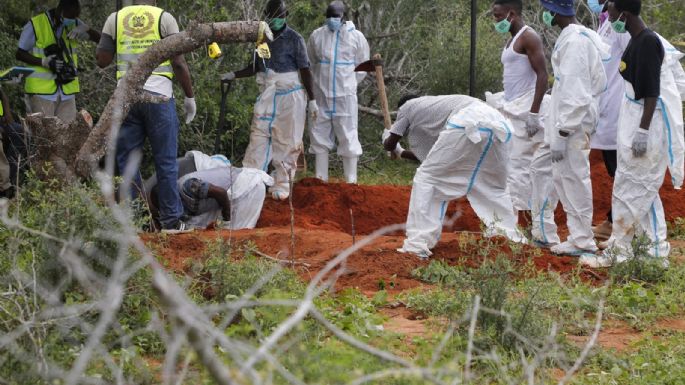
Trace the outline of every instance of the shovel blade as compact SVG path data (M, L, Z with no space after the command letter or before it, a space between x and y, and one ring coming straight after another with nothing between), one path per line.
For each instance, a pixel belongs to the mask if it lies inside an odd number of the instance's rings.
M372 59L364 62L356 66L354 71L357 72L375 72L377 66L382 66L383 64L382 60L378 59Z

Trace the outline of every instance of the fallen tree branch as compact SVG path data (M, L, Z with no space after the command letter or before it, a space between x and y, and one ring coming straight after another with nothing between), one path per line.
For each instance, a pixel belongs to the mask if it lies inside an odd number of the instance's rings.
M78 152L74 166L76 174L83 179L90 176L100 158L108 151L114 150L114 146L121 123L128 113L132 105L142 100L142 89L145 82L159 64L174 57L187 53L204 46L211 41L221 43L256 42L261 39L260 28L266 39L270 40L272 35L265 23L257 21L238 21L207 24L197 24L189 26L187 30L168 37L151 46L127 72L120 82L102 114L100 119Z
M383 112L380 110L360 105L358 105L358 110L362 112L376 117L383 118ZM396 111L391 111L390 114L392 118L396 117L397 113Z

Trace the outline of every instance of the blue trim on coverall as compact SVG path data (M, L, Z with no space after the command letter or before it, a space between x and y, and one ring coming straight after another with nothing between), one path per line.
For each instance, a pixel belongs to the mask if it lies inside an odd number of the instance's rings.
M661 97L658 97L659 106L662 112L662 117L667 129L668 149L670 165L673 166L675 162L674 157L672 145L672 132L669 118L666 109L665 105ZM628 100L634 103L639 105L644 106L640 101L632 98L626 93L625 96ZM675 186L675 179L672 175L672 182Z
M268 165L270 162L270 158L272 143L272 126L276 116L277 108L277 96L284 96L304 89L304 86L298 86L291 89L286 90L276 91L273 98L273 108L272 112L271 117L260 117L257 119L264 121L269 121L268 130L269 128L269 136L265 162L261 170L265 172L268 170Z
M655 242L655 257L659 259L659 241L657 232L656 213L655 206L653 202L651 206L652 220L652 225L654 234Z

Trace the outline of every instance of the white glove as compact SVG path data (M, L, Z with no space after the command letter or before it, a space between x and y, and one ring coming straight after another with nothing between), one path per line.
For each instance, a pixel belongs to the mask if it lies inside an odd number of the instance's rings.
M403 152L405 151L403 147L398 143L393 151L393 155L398 159L400 159Z
M647 150L647 146L649 137L649 130L644 129L642 128L638 128L634 136L631 147L634 157L642 157L646 154Z
M538 113L529 112L527 117L526 124L525 128L529 138L531 138L537 134L542 128L540 121L540 118Z
M196 114L196 110L197 110L195 99L186 97L184 101L184 110L186 114L186 124L189 124L194 118Z
M47 69L50 69L50 62L57 56L55 55L51 55L49 56L43 57L41 60L41 66Z
M79 20L77 25L72 31L71 30L67 36L67 37L72 40L88 40L89 38L88 31L90 30L90 26L83 22Z
M313 100L309 100L307 107L310 119L314 122L317 120L319 110L317 105L316 100L312 99Z
M553 139L551 146L551 157L553 163L559 162L564 159L567 149L567 144L568 136L565 137L557 134L557 137Z
M7 81L6 83L11 84L19 84L21 83L24 76L24 74L20 74L16 76Z
M221 81L230 81L235 79L235 73L233 72L229 72L221 75L220 76Z

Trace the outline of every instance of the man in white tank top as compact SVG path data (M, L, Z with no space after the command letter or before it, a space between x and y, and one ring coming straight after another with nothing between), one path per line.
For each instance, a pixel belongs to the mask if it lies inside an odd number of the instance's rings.
M522 17L522 0L495 0L492 7L495 28L499 33L511 35L502 53L504 91L501 98L487 98L515 125L509 164L509 175L507 181L515 210L526 212L531 224L531 234L534 242L548 247L559 243L553 211L557 201L553 186L552 167L549 145L544 142L544 131L541 121L544 95L548 87L548 76L542 40L534 30L526 25Z

